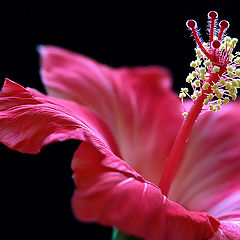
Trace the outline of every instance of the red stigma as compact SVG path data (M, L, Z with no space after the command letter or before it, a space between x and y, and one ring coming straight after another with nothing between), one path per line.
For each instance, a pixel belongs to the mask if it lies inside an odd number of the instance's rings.
M206 57L212 61L213 60L215 60L212 50L220 48L221 44L222 36L223 38L223 33L228 29L229 25L228 21L225 20L221 21L219 25L220 27L219 33L217 39L219 40L214 40L215 32L215 23L217 22L218 14L218 13L214 11L210 11L208 14L208 18L210 19L210 23L209 42L209 49L204 47L198 35L196 28L197 28L197 24L196 21L192 20L188 20L186 23L187 27L191 30L193 35L195 39L197 44L201 50L206 56ZM214 54L215 56L215 51Z
M221 42L218 40L214 40L212 43L212 47L216 49L220 47L221 46Z
M196 21L192 20L188 20L186 23L187 27L191 29L196 28L197 24Z
M208 13L208 17L209 17L211 22L210 25L210 46L214 38L214 34L215 20L216 20L218 16L217 12L213 11L211 11Z
M224 20L222 21L221 21L219 25L220 26L219 37L218 35L218 40L221 40L222 38L222 36L225 30L226 31L228 29L229 25L230 25L228 21Z
M229 26L229 22L225 20L224 20L222 21L221 21L219 25L220 25L221 28L227 29Z
M218 13L214 11L211 11L208 13L208 17L211 19L216 19L218 17Z

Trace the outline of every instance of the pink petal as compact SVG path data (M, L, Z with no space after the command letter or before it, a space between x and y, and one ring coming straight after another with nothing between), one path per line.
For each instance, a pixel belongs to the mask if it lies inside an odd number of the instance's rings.
M214 239L240 239L240 160L240 106L238 102L235 104L230 104L217 113L213 113L209 112L202 115L196 124L190 137L182 166L170 190L169 198L179 203L188 209L195 211L205 211L221 220L221 226L216 236Z
M121 160L108 152L105 154L99 152L93 145L88 142L83 142L75 154L72 164L74 174L74 178L77 188L72 200L73 210L77 218L82 221L91 222L98 222L104 225L114 226L126 233L143 238L147 240L177 240L181 239L188 240L201 240L206 238L210 238L217 229L219 222L212 217L204 213L194 212L188 211L176 203L169 200L162 194L159 188L145 180Z
M157 184L159 182L165 161L180 125L182 120L180 109L181 106L175 94L170 90L171 84L169 72L165 68L156 66L127 68L127 67L116 69L110 68L84 56L73 53L63 49L51 46L45 46L40 48L42 67L41 73L46 87L49 94L53 96L72 100L84 105L96 113L102 119L112 132L119 150L120 156L138 172L142 174L146 179Z
M0 94L0 141L12 149L27 153L38 153L42 146L58 141L63 141L67 139L75 139L84 140L86 134L93 139L95 139L95 143L104 147L114 150L114 142L111 141L111 136L108 132L108 129L91 113L86 109L72 102L64 100L55 100L42 94L35 90L31 89L26 89L19 85L7 79L6 80Z
M211 240L239 240L240 238L240 221L221 221L221 225L219 229L217 231L212 238L208 239Z

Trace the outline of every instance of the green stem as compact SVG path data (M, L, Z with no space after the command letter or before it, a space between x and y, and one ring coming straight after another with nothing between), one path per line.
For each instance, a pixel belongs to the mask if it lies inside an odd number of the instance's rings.
M113 229L112 240L144 240L133 236L130 236L119 231L118 229L114 228Z

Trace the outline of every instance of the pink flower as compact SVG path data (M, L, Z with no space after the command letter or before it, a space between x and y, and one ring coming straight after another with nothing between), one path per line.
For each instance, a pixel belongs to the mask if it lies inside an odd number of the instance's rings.
M41 70L42 78L49 96L30 88L25 88L7 79L0 93L0 141L10 148L25 153L37 154L43 146L59 141L70 139L77 139L83 141L74 156L72 163L76 188L72 201L73 210L79 221L93 222L116 227L125 233L149 240L167 240L240 239L240 160L240 107L238 103L229 104L217 113L208 111L201 115L192 130L188 140L184 147L176 173L165 186L162 178L166 173L167 159L183 120L181 113L182 106L176 95L171 89L171 76L165 68L156 66L114 69L78 54L54 46L44 46L40 48L42 66ZM161 186L166 187L164 191Z

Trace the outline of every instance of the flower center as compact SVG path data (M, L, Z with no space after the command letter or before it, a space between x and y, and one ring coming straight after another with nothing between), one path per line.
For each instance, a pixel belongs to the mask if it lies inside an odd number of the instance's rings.
M239 39L226 36L222 39L225 32L228 29L229 25L228 21L224 20L220 22L218 32L216 29L216 24L218 15L215 11L211 11L208 15L210 22L209 43L203 43L200 39L198 34L196 21L192 20L187 21L186 25L191 31L195 39L198 46L195 50L197 59L189 64L195 70L187 76L186 81L187 83L191 84L193 91L192 95L189 95L188 88L182 88L179 97L183 100L186 96L190 97L195 102L200 95L205 95L203 110L211 110L215 112L221 109L221 104L227 104L231 98L236 101L237 94L237 90L240 86L240 63L239 51L234 56L233 51ZM182 115L186 117L188 113L185 111Z
M214 11L210 11L208 15L210 21L209 38L209 43L203 43L200 39L198 34L196 21L192 20L187 21L186 25L191 31L195 39L197 46L195 50L197 59L189 64L195 69L188 76L185 81L190 84L193 90L193 92L190 96L188 88L182 88L179 96L183 104L183 99L188 96L193 102L189 111L183 112L184 120L172 148L166 163L164 171L159 184L163 194L167 195L171 184L181 164L188 139L192 128L200 113L209 110L215 112L221 109L221 104L227 104L231 98L236 101L237 93L237 88L240 88L240 62L239 51L234 56L233 51L238 40L235 38L231 38L228 36L223 37L225 32L229 26L228 22L224 20L220 22L218 31L216 30L216 26L218 14Z

